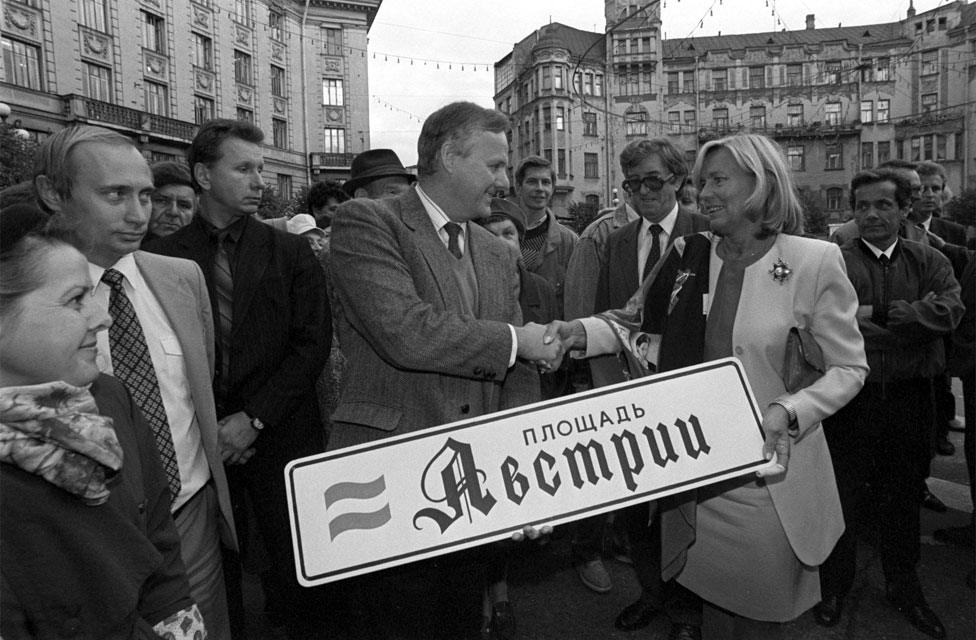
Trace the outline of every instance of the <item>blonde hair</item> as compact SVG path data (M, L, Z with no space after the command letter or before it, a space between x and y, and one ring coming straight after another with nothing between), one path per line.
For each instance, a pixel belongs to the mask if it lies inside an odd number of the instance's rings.
M711 153L719 149L727 149L741 169L753 174L756 182L755 188L745 201L746 214L757 219L761 224L760 237L766 237L780 233L795 235L803 235L803 212L791 174L780 147L768 138L757 134L738 134L705 143L698 154L693 171L695 184L700 185L701 170L705 159Z

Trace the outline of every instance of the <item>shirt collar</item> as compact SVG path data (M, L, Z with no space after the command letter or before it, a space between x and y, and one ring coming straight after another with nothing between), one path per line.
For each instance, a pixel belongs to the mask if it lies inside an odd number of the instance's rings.
M861 238L860 239L864 245L868 248L875 257L878 258L883 254L890 260L897 245L899 240L898 240L897 236L895 240L886 250L883 251L871 243Z
M109 268L111 268L121 273L131 286L138 275L138 267L135 262L133 253L128 253ZM90 262L88 264L90 277L93 284L93 288L97 289L101 282L101 278L107 269Z
M223 229L219 229L203 216L198 215L193 219L197 221L209 237L217 237L225 233L233 240L235 244L239 242L244 231L248 216L242 216Z
M436 231L440 231L448 222L452 222L446 214L429 196L422 188L418 182L415 186L416 191L427 214ZM466 232L466 223L458 223L462 230L462 233Z

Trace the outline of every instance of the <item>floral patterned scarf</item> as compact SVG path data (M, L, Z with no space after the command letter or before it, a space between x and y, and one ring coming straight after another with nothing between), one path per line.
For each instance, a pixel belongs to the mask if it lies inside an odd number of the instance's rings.
M114 430L111 418L99 415L95 401L87 388L73 386L60 381L37 385L0 388L0 462L13 465L26 472L41 476L47 481L79 497L88 506L102 505L110 498L109 482L122 470L123 452Z

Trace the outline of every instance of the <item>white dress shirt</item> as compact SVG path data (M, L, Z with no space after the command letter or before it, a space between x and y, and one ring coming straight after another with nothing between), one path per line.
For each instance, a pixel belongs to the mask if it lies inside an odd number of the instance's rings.
M637 270L638 282L642 284L644 277L645 264L650 254L653 238L650 230L652 223L642 217L638 230L637 263ZM660 256L664 256L676 221L679 209L676 203L670 212L660 221L656 223L662 227L662 231L658 237Z

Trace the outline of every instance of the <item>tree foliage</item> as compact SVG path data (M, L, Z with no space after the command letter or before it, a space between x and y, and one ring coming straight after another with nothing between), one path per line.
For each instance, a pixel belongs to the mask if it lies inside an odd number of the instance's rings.
M821 203L820 197L813 190L806 188L802 188L797 191L802 208L804 217L804 232L810 236L825 237L828 232L828 217Z
M570 225L577 234L580 234L591 222L597 218L599 209L596 205L585 202L577 202L573 201L568 207L569 214L572 221Z
M965 226L976 226L976 188L971 188L963 191L946 204L944 210L944 214L947 218Z
M19 130L5 123L0 125L0 190L29 179L31 176L33 159L37 144Z

